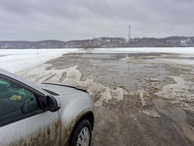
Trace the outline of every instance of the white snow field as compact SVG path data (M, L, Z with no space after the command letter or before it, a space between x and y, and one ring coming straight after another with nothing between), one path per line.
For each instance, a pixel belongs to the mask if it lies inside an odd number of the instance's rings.
M152 53L150 52L157 53L155 52L162 53L177 53L182 55L185 57L194 57L194 48L190 48L186 47L188 48L105 48L85 49L57 49L0 49L0 68L4 69L13 73L32 67L45 62L52 59L57 58L63 55L63 54L72 53ZM186 63L190 64L194 64L194 60L188 60L183 62Z
M79 49L0 49L0 68L4 69L13 73L30 68L39 64L41 64L47 61L61 56L64 54L70 53L79 52Z

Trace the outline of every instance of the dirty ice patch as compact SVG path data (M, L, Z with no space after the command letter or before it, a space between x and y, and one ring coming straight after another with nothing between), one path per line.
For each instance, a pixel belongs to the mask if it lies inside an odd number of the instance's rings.
M143 112L145 114L148 116L155 118L157 118L161 117L154 107L153 104L152 100L150 96L147 92L143 90L139 90L137 93L139 94L142 106Z
M121 88L117 88L113 90L111 90L108 86L102 96L103 101L107 103L111 103L110 102L114 104L116 104L121 101L123 101L124 95L128 94L126 90L125 92L125 90Z
M78 69L77 70L77 66L73 66L66 69L59 69L61 70L52 69L52 65L47 64L43 64L19 72L16 74L26 79L31 82L38 83L54 83L59 84L68 85L83 89L88 91L95 104L96 107L101 106L104 101L108 104L116 104L124 99L124 95L128 94L128 92L121 88L117 88L111 89L100 84L98 84L92 76L89 76L85 81L81 80L82 75Z
M76 52L79 52L79 49L1 49L0 52L0 66L1 68L11 72L14 73L34 66L38 64L43 63L47 61L61 56L64 54Z
M169 102L173 104L179 105L181 107L186 110L193 111L194 111L194 104L193 106L194 100L194 94L193 96L192 91L194 91L194 83L188 79L184 79L184 76L170 76L169 78L173 79L175 82L176 83L166 85L162 87L163 88L154 94L157 95L157 96L167 100ZM193 76L192 74L191 76Z

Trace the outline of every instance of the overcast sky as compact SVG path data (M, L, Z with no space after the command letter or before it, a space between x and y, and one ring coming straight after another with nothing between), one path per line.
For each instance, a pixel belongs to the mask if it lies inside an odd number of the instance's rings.
M0 0L0 40L26 40L30 41L45 40L61 40L65 41L79 39L86 39L106 36L107 37L128 37L128 28L131 24L131 38L140 37L163 37L179 35L180 36L194 36L194 0Z

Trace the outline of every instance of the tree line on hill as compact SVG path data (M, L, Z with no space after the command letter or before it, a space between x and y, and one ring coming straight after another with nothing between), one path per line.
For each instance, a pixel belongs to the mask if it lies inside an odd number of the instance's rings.
M90 39L84 40L74 40L65 42L65 41L52 40L38 41L33 42L27 41L0 41L0 49L24 49L43 48L103 48L122 47L194 47L194 37L174 36L173 37L161 38L146 38L148 37L142 38L136 38L128 40L124 38L118 37L103 37Z

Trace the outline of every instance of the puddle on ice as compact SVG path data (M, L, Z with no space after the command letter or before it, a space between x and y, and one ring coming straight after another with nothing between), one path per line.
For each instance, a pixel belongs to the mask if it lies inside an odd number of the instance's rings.
M125 88L127 90L131 90L144 89L144 85L145 81L141 79L148 78L151 74L154 78L158 78L161 80L165 80L165 78L169 75L169 71L164 69L162 65L148 64L143 63L145 62L139 63L131 63L119 60L122 58L128 56L134 56L132 55L138 56L138 55L142 56L142 54L138 54L136 53L134 54L84 54L80 55L74 54L68 55L64 55L64 57L59 58L53 61L47 62L53 64L53 68L60 69L67 68L76 65L80 71L81 72L83 73L82 78L82 80L86 80L87 77L91 75L96 79L98 79L98 82L104 85L113 87L116 86L121 86ZM161 82L160 81L159 86L163 86L165 83L169 83L167 79L165 82ZM156 54L157 57L160 54ZM150 54L147 54L147 58L148 56Z

